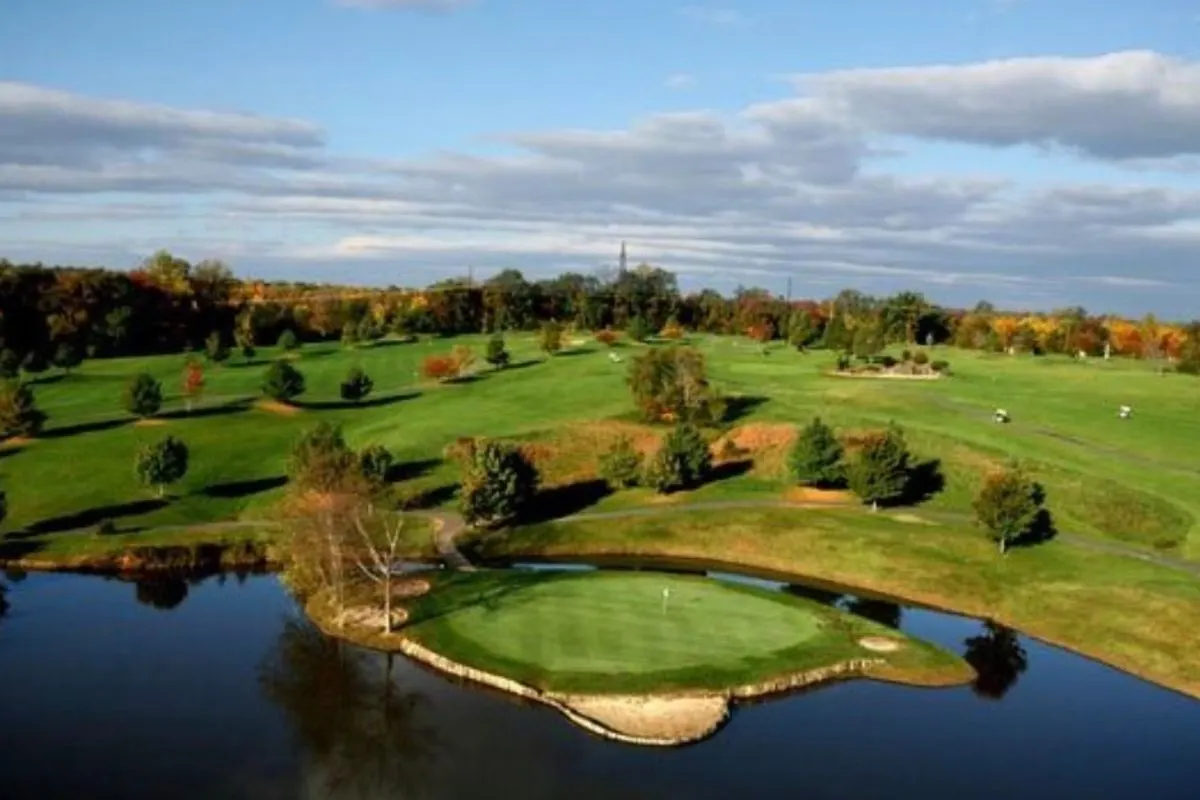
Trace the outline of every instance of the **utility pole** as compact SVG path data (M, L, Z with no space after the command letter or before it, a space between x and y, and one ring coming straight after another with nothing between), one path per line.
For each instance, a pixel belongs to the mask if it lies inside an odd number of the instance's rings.
M622 241L620 250L619 261L619 268L620 272L625 272L627 269L627 253L626 242Z
M790 305L792 298L792 277L789 275L787 279L787 301Z

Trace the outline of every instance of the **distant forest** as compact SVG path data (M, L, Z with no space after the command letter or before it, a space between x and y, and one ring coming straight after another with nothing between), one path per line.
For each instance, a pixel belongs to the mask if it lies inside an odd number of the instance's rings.
M1200 366L1200 322L1169 325L1150 316L1138 321L1091 314L1079 307L1044 313L1001 312L984 301L971 310L940 307L913 291L877 298L849 289L827 300L787 300L767 290L746 287L727 297L713 290L681 294L674 274L648 265L618 270L605 277L572 273L530 282L517 270L506 270L478 284L456 278L421 288L372 288L240 280L220 261L193 264L160 250L132 271L13 264L0 259L0 377L39 371L51 365L72 366L85 358L198 350L217 340L229 344L273 344L287 330L303 340L372 340L388 335L440 335L533 329L550 320L584 329L658 331L669 325L699 332L748 335L759 341L783 340L800 348L819 347L859 355L875 354L890 344L945 344L1004 352L1116 355L1173 362L1186 372Z

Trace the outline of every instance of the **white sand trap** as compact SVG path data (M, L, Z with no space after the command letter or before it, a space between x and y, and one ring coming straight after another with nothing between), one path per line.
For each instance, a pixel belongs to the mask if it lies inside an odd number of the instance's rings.
M875 652L894 652L900 649L901 645L897 640L879 636L868 636L858 640L859 645L868 650Z

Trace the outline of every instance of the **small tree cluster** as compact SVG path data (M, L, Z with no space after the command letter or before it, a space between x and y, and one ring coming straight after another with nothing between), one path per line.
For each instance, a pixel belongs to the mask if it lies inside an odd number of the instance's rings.
M160 498L165 494L165 486L174 483L183 478L189 467L189 450L185 443L172 436L167 436L163 440L140 447L135 456L135 475L144 486L157 487L157 493Z
M35 436L41 432L46 420L46 414L38 409L31 388L15 380L8 380L0 384L0 439L19 436Z
M536 467L520 449L510 444L496 441L486 441L476 448L462 486L461 505L464 516L470 523L497 524L517 519L535 497L540 481Z
M695 348L674 346L667 348L653 348L631 361L627 380L643 418L650 422L671 419L683 422L706 423L719 421L725 414L724 404L708 385L704 357Z
M646 467L645 481L650 487L663 494L698 486L708 477L712 467L712 458L708 445L697 428L689 424L679 424L669 433Z
M374 387L373 381L362 368L355 366L350 369L339 387L340 395L343 400L354 402L358 402L364 399L370 394Z
M357 453L346 444L341 427L327 422L322 422L304 432L292 447L288 462L288 477L293 490L301 494L309 493L319 495L349 494L359 496L380 493L385 489L395 461L391 452L381 445L369 446Z
M987 474L979 492L972 504L978 521L998 545L1001 553L1005 553L1009 545L1019 540L1032 531L1041 514L1045 496L1044 490L1018 467L1013 466Z
M801 351L805 350L816 341L818 331L812 317L808 311L800 310L792 314L789 320L787 336L789 344Z
M305 392L306 386L303 374L290 363L286 361L280 360L272 363L265 373L262 388L263 394L269 398L284 403L290 402Z
M833 430L818 417L800 431L789 457L789 464L792 474L799 483L823 489L841 487L845 482L844 449Z
M599 474L613 490L630 488L637 485L641 479L643 468L643 457L628 437L621 437L610 449L601 456L599 466Z
M126 411L143 419L154 416L161 409L163 398L161 383L148 373L139 373L128 382L123 392L123 405Z
M847 466L846 475L849 488L865 502L872 505L896 501L903 496L908 486L911 457L901 429L892 423L885 431L869 435Z

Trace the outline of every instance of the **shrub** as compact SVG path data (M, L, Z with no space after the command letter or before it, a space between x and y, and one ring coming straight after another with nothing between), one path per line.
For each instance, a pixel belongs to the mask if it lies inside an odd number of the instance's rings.
M21 368L26 374L35 375L43 373L49 368L49 362L44 354L41 350L35 349L28 352L22 362Z
M1032 530L1041 513L1044 500L1044 490L1017 467L1010 467L988 475L972 504L979 524L985 528L991 538L998 543L1001 554L1005 553L1009 544L1018 540Z
M219 331L213 331L205 341L205 353L206 357L210 362L218 364L222 363L228 360L230 356L230 349L225 343Z
M286 352L290 352L294 351L300 347L301 343L295 332L289 328L282 331L277 340L277 347Z
M451 352L451 357L454 362L456 370L456 375L460 377L468 372L475 362L475 357L472 350L467 345L456 345Z
M710 451L698 429L691 425L682 424L675 427L662 444L647 466L645 478L647 484L660 493L665 494L700 485L710 472L712 464Z
M344 347L355 347L361 340L359 324L353 321L347 321L343 326L341 334L341 342Z
M277 401L287 403L304 393L306 386L303 374L288 362L283 360L272 363L265 373L262 389L265 396Z
M32 390L27 386L15 380L10 380L0 384L0 439L17 436L35 436L42 430L47 416L37 408Z
M906 362L910 362L913 358L913 352L909 349L903 349L901 357L901 361Z
M879 358L877 362L885 368L894 368L897 364L897 360L891 356L886 355Z
M447 355L430 355L423 360L421 370L422 376L428 379L443 381L453 380L459 376L459 367L453 356Z
M99 536L107 536L116 534L117 528L113 520L107 518L102 520L96 525L95 534Z
M799 483L820 488L830 488L842 485L845 479L845 468L843 463L844 451L833 430L818 417L802 430L797 438L789 457L789 465L793 475Z
M628 323L626 330L626 334L630 340L641 343L643 343L651 336L651 326L641 317L633 317Z
M181 479L187 472L189 460L189 452L185 443L171 435L157 442L146 445L139 449L135 456L135 473L142 484L148 486L157 486L158 497L165 495L165 486Z
M61 342L57 347L52 359L54 366L62 370L67 373L72 369L77 367L82 363L83 357L79 348L73 342Z
M202 396L205 385L203 368L198 361L189 356L185 366L182 381L182 393L185 399L187 410L191 411L193 403Z
M923 350L918 350L913 356L913 362L914 364L923 366L929 363L930 359L929 355Z
M606 328L596 332L594 336L596 341L609 348L613 347L618 341L619 335L610 329Z
M695 348L673 346L668 348L653 348L634 359L630 364L627 381L644 419L654 422L670 419L685 422L704 423L720 421L725 413L725 405L711 389L707 380L705 359Z
M904 494L908 484L910 455L901 429L893 424L886 431L869 436L847 467L847 480L850 488L867 504L884 503L896 500Z
M363 477L374 487L378 488L385 485L395 462L394 457L388 449L380 445L374 445L366 448L358 454L359 469Z
M836 369L840 372L848 371L850 368L852 363L852 359L850 355L846 353L839 353L836 358Z
M485 355L485 361L496 369L501 369L507 366L510 361L510 355L506 348L505 340L502 334L497 332L489 339Z
M564 330L562 325L554 321L549 321L542 325L539 332L539 346L547 354L552 356L562 350Z
M476 449L467 473L463 481L461 502L463 515L471 523L493 524L515 520L522 514L536 495L540 479L536 468L521 450L507 443L486 441Z
M622 437L605 453L600 457L599 474L613 490L629 488L637 485L641 476L642 466L642 456L636 449L628 437Z
M362 368L355 366L350 369L340 385L340 395L343 400L354 402L360 401L369 395L373 389L374 385L372 380Z
M686 332L682 326L673 319L666 324L660 332L660 337L670 340L677 340L681 339L685 336Z
M950 363L946 360L939 359L934 361L930 364L932 371L939 373L950 373Z
M291 484L299 490L326 493L352 486L355 478L361 475L358 457L346 444L340 427L326 422L322 422L303 433L292 447L288 464L288 474Z
M161 409L163 399L161 383L148 373L138 373L126 385L123 396L123 406L130 413L143 418L151 417Z

